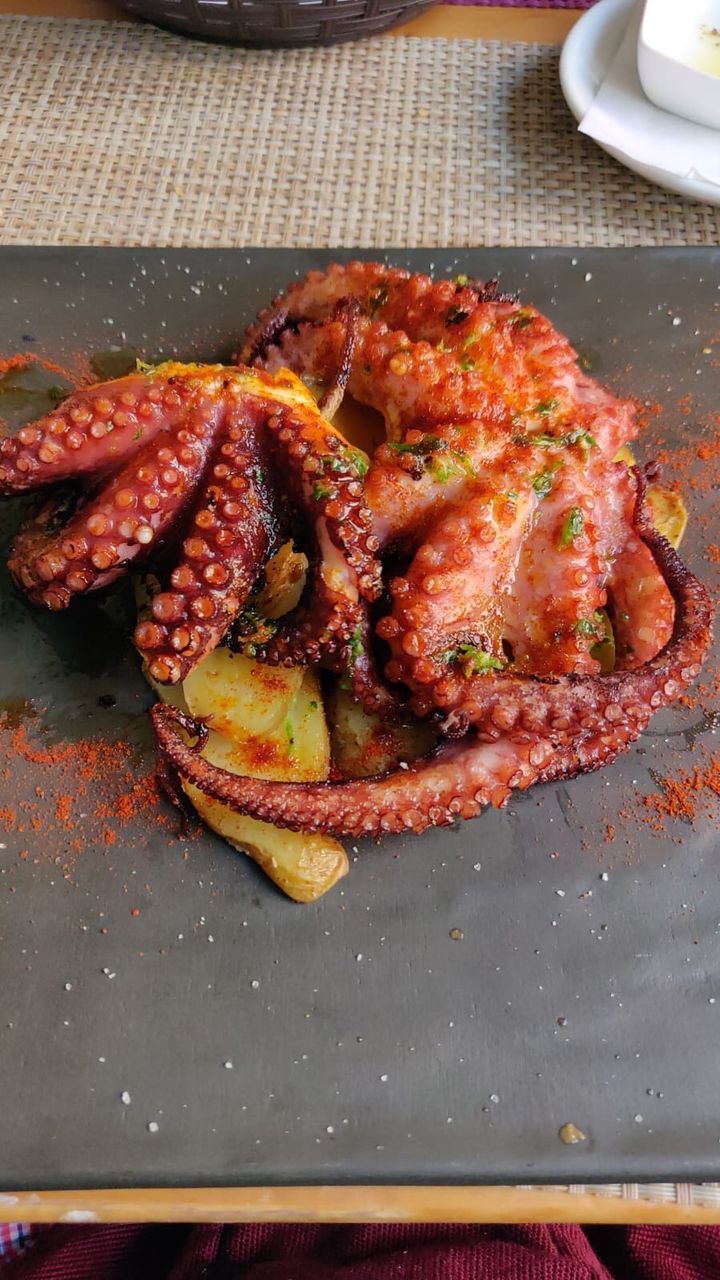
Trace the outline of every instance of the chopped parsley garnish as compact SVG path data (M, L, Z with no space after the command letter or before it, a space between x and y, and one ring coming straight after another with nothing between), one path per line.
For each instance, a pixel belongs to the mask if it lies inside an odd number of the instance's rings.
M514 443L521 446L535 446L543 448L562 448L579 445L586 455L592 447L597 447L597 443L592 435L583 429L574 429L560 436L555 436L545 433L534 433L530 435L520 432L514 436Z
M447 441L438 436L427 434L415 443L403 442L388 442L388 447L396 453L406 453L423 459L428 471L438 483L444 483L461 474L474 478L477 473L471 461L463 451L451 448Z
M333 496L333 490L329 487L321 482L316 482L313 487L313 498L316 502Z
M254 606L248 604L238 615L233 625L231 633L231 647L235 650L241 650L247 657L254 658L259 647L268 644L279 628L279 621L263 617Z
M291 755L293 754L294 742L294 735L292 723L289 718L286 718L284 725L285 733L288 741L289 753Z
M531 324L534 318L533 313L527 310L519 310L510 317L508 323L513 326L521 329L526 327Z
M407 442L388 442L388 447L395 452L400 453L409 453L415 456L425 457L437 450L442 449L446 447L446 442L440 437L428 434L423 436L419 441L413 443Z
M437 344L437 350L443 353L448 353L452 348L446 343L444 339L440 339L440 340Z
M596 611L591 618L584 618L577 621L574 628L577 633L585 635L591 635L601 640L607 639L604 623L603 615Z
M476 363L474 359L468 357L464 357L464 358L460 360L460 368L464 371L468 371L472 370L476 367Z
M363 633L363 628L360 622L351 635L346 652L347 658L347 664L346 669L339 679L339 687L349 692L352 688L352 673L355 665L364 652Z
M341 451L347 465L354 468L360 479L364 478L368 471L369 467L369 463L364 454L357 450L350 447L346 447Z
M542 499L548 495L552 488L554 480L554 472L550 470L545 470L534 477L532 481L532 486L538 497Z
M469 283L469 277L465 274L460 274L455 277L455 283L457 287L462 288L466 287Z
M137 441L141 439L143 434L143 429L139 426L136 430L132 437L133 441Z
M475 645L467 644L461 644L455 648L446 650L437 655L440 661L448 664L455 663L461 665L466 676L487 674L494 670L503 670L507 664L493 655Z
M552 399L539 402L534 406L533 412L540 416L547 416L557 408L559 403L558 399Z
M571 545L574 540L584 532L584 516L582 510L578 507L572 507L568 512L563 523L560 540L560 547L565 548Z
M362 625L358 624L350 637L349 646L349 657L350 665L354 666L358 659L363 654L363 634Z

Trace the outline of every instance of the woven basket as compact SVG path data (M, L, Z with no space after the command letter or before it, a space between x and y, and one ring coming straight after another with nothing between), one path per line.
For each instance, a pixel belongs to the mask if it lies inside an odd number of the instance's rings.
M414 17L432 6L432 0L271 0L120 0L124 8L134 15L179 33L206 39L256 46L282 46L327 45L373 35Z

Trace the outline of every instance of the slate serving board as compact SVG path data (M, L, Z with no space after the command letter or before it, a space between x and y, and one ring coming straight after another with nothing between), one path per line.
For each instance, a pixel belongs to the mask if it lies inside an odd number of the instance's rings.
M671 774L712 742L712 720L687 707L659 716L637 749L603 773L535 792L458 829L362 845L341 888L313 906L293 906L243 858L209 834L187 847L160 832L136 847L85 850L67 880L42 853L42 835L3 833L0 920L3 1105L0 1109L0 1184L7 1188L394 1181L471 1182L710 1179L720 1178L720 888L717 827L711 812L656 833L640 820L616 818L636 792L657 790L652 773ZM62 361L77 352L132 346L144 354L207 359L228 356L245 321L292 277L343 252L0 249L0 353L33 350ZM391 251L391 261L441 273L495 276L549 313L613 387L668 406L649 428L685 437L718 406L718 373L709 354L720 328L720 251L700 250L547 250ZM80 734L129 737L142 755L152 750L145 711L150 699L129 646L98 606L51 619L17 599L2 568L0 690L4 709L34 698L55 741ZM685 556L717 588L717 566L702 559L702 545L713 538L698 516L717 513L717 493L692 493ZM566 1121L580 1126L587 1141L565 1147L557 1132ZM11 503L2 511L3 551L19 513ZM690 417L677 411L682 396L693 397ZM118 702L111 709L97 704L109 692ZM0 780L0 805L14 800Z

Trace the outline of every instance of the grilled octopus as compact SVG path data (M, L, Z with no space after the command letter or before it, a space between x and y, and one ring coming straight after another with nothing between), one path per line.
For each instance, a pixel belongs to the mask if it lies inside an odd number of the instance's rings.
M354 693L370 710L432 718L445 742L428 756L382 777L309 785L232 776L201 758L205 728L171 705L157 705L151 713L161 753L182 777L238 811L290 828L360 836L443 825L505 803L513 790L601 767L630 746L658 708L678 698L698 674L710 641L711 609L707 592L651 523L646 498L648 472L615 458L638 431L632 402L618 399L581 370L570 345L539 312L478 281L438 281L379 264L355 262L312 273L272 304L249 330L235 370L173 369L79 394L50 419L0 446L0 480L6 492L75 474L102 475L66 523L56 504L43 510L17 540L10 563L16 579L37 601L60 608L76 593L102 584L146 552L145 527L159 540L182 528L182 557L135 638L158 680L178 680L229 627L274 545L277 503L287 495L314 531L312 580L303 602L258 655L267 662L319 661L349 670ZM328 423L345 392L382 415L386 431L363 480L357 456ZM610 616L618 654L613 672L603 672L597 653ZM132 538L120 526L119 495L134 494ZM158 466L182 475L184 488L175 502ZM289 369L320 395L322 418ZM139 415L143 424L142 450L131 448ZM197 617L197 600L213 602L207 620ZM212 582L216 564L229 576ZM145 497L161 501L146 514Z

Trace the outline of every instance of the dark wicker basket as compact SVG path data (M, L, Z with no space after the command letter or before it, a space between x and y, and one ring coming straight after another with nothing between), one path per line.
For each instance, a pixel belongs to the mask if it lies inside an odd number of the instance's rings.
M134 15L179 33L206 39L256 46L284 46L327 45L373 35L414 17L431 7L434 0L271 0L120 0L124 8Z

